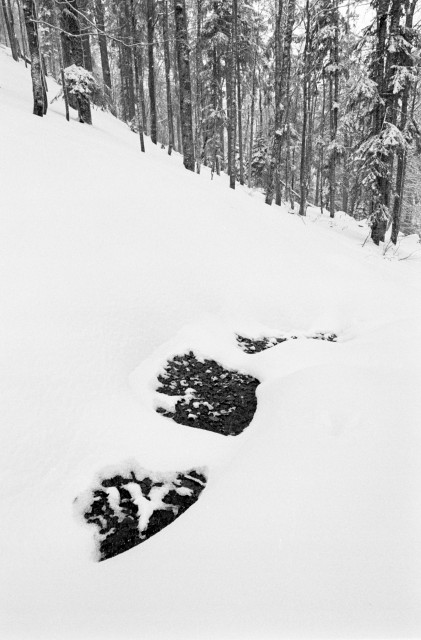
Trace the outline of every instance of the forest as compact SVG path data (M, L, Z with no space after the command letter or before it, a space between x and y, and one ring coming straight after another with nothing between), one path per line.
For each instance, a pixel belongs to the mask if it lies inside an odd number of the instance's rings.
M13 58L31 66L34 115L47 116L50 101L64 98L68 119L69 107L77 109L80 123L93 124L92 106L111 112L139 135L140 151L145 152L144 135L171 154L173 149L183 155L185 169L200 173L201 165L211 167L211 175L227 173L232 190L238 183L263 192L267 206L288 203L291 212L305 217L308 205L319 207L333 218L341 210L358 220L368 220L372 241L378 245L390 230L391 243L397 244L399 233L410 234L421 230L421 130L418 120L421 108L419 78L421 40L416 0L343 0L190 0L1 0L1 41L11 48ZM54 77L62 86L59 96L47 95L46 75Z

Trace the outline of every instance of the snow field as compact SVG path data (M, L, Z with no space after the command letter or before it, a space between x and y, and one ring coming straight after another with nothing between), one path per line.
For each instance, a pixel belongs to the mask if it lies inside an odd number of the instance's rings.
M140 155L137 137L110 115L93 110L93 128L64 120L62 104L53 103L46 118L32 117L30 71L12 61L7 49L0 49L0 247L2 438L0 469L3 525L0 530L2 557L0 635L7 640L106 638L179 639L248 639L306 637L417 637L420 633L420 430L420 264L416 253L406 260L386 259L370 245L362 246L367 230L341 216L333 227L315 214L304 221L282 209L265 207L259 193L228 189L227 179L187 173L178 156L170 157L147 141L147 154ZM93 486L98 473L129 466L130 461L158 473L207 466L210 479L198 502L172 524L136 548L106 562L94 563L93 529L82 525L74 513L74 498ZM258 407L252 424L236 438L181 426L156 413L155 380L169 358L189 351L259 378ZM236 344L235 333L251 337L311 331L337 332L338 344L305 339L286 342L258 354L246 355ZM397 259L417 250L413 240L403 241ZM59 89L50 80L50 97Z

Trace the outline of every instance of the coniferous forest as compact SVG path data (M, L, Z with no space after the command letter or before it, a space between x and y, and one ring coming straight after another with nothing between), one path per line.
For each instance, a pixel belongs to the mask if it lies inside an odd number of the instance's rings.
M421 229L421 148L419 67L420 35L417 0L343 0L129 0L1 0L1 41L11 47L13 58L31 66L34 115L48 118L48 105L56 96L47 95L45 75L53 76L60 84L65 104L78 110L80 123L91 124L95 116L92 106L109 111L139 135L141 153L145 151L143 135L166 150L182 153L187 170L200 172L202 165L211 167L212 174L228 174L231 189L238 183L262 190L267 206L288 203L290 210L305 217L308 204L327 210L332 218L338 210L369 222L373 242L379 244L391 226L391 241L396 244L399 232L408 234Z

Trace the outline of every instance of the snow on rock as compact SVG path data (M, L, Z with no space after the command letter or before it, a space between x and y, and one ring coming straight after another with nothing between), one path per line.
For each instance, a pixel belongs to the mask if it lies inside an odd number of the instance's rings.
M198 470L194 469L181 473L163 474L150 472L131 462L125 471L120 467L112 472L102 473L96 486L75 500L76 511L88 524L96 526L96 557L100 560L109 559L134 547L156 534L182 514L197 500L206 484L206 470L202 469Z
M315 334L303 335L292 335L284 334L280 336L268 336L250 337L239 335L236 336L240 348L248 354L257 353L282 343L288 340L293 340L301 338L307 338L319 340L326 340L330 342L337 342L337 335L334 333L328 333L320 332Z
M178 398L174 407L171 411L160 404L156 410L163 415L170 418L183 425L209 430L225 435L238 435L251 423L257 407L255 392L260 380L233 370L224 368L214 360L205 359L201 362L191 350L189 353L174 357L166 366L164 373L158 376L159 385L157 390L160 395L174 396Z
M260 195L244 189L228 190L227 178L186 172L177 153L170 157L147 140L146 154L140 154L137 136L110 115L94 109L92 128L78 123L74 111L68 124L59 101L51 105L46 118L33 117L30 71L0 48L0 173L2 181L0 228L2 439L0 451L2 572L0 634L3 639L111 638L144 639L342 637L417 637L420 633L420 415L421 280L419 254L401 253L393 261L367 241L367 230L355 224L292 216L283 208L265 206ZM109 467L119 468L127 462L158 473L207 467L207 488L192 508L139 546L99 564L92 561L92 529L75 517L75 499L93 488L92 479ZM156 376L173 356L189 352L260 380L255 418L239 437L231 438L176 423L156 413ZM259 353L246 354L238 346L236 334L252 337L305 334L334 331L341 340L290 340ZM108 500L115 507L121 500L109 487ZM58 87L49 79L51 96Z

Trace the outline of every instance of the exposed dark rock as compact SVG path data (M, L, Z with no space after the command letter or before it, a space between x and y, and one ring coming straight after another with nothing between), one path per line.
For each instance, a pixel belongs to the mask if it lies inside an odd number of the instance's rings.
M159 407L158 412L180 424L193 427L216 432L224 435L238 435L249 425L257 408L256 389L260 382L254 377L232 370L226 369L213 360L199 361L192 351L185 355L176 356L167 364L164 374L157 376L160 384L156 391L171 396L182 396L176 403L174 411Z
M194 469L186 472L165 474L151 473L145 470L136 473L132 471L127 475L117 475L102 480L100 486L92 490L92 500L89 507L83 514L84 519L97 527L96 539L98 547L99 559L104 560L115 556L143 542L175 520L195 502L204 488L207 480L203 471Z
M250 354L258 353L267 349L271 348L288 340L293 340L298 339L298 336L293 335L289 336L280 336L264 337L257 339L253 339L246 337L237 334L236 338L240 347L245 353ZM333 333L324 333L316 333L312 335L306 336L308 339L325 340L331 342L337 342L337 335Z

